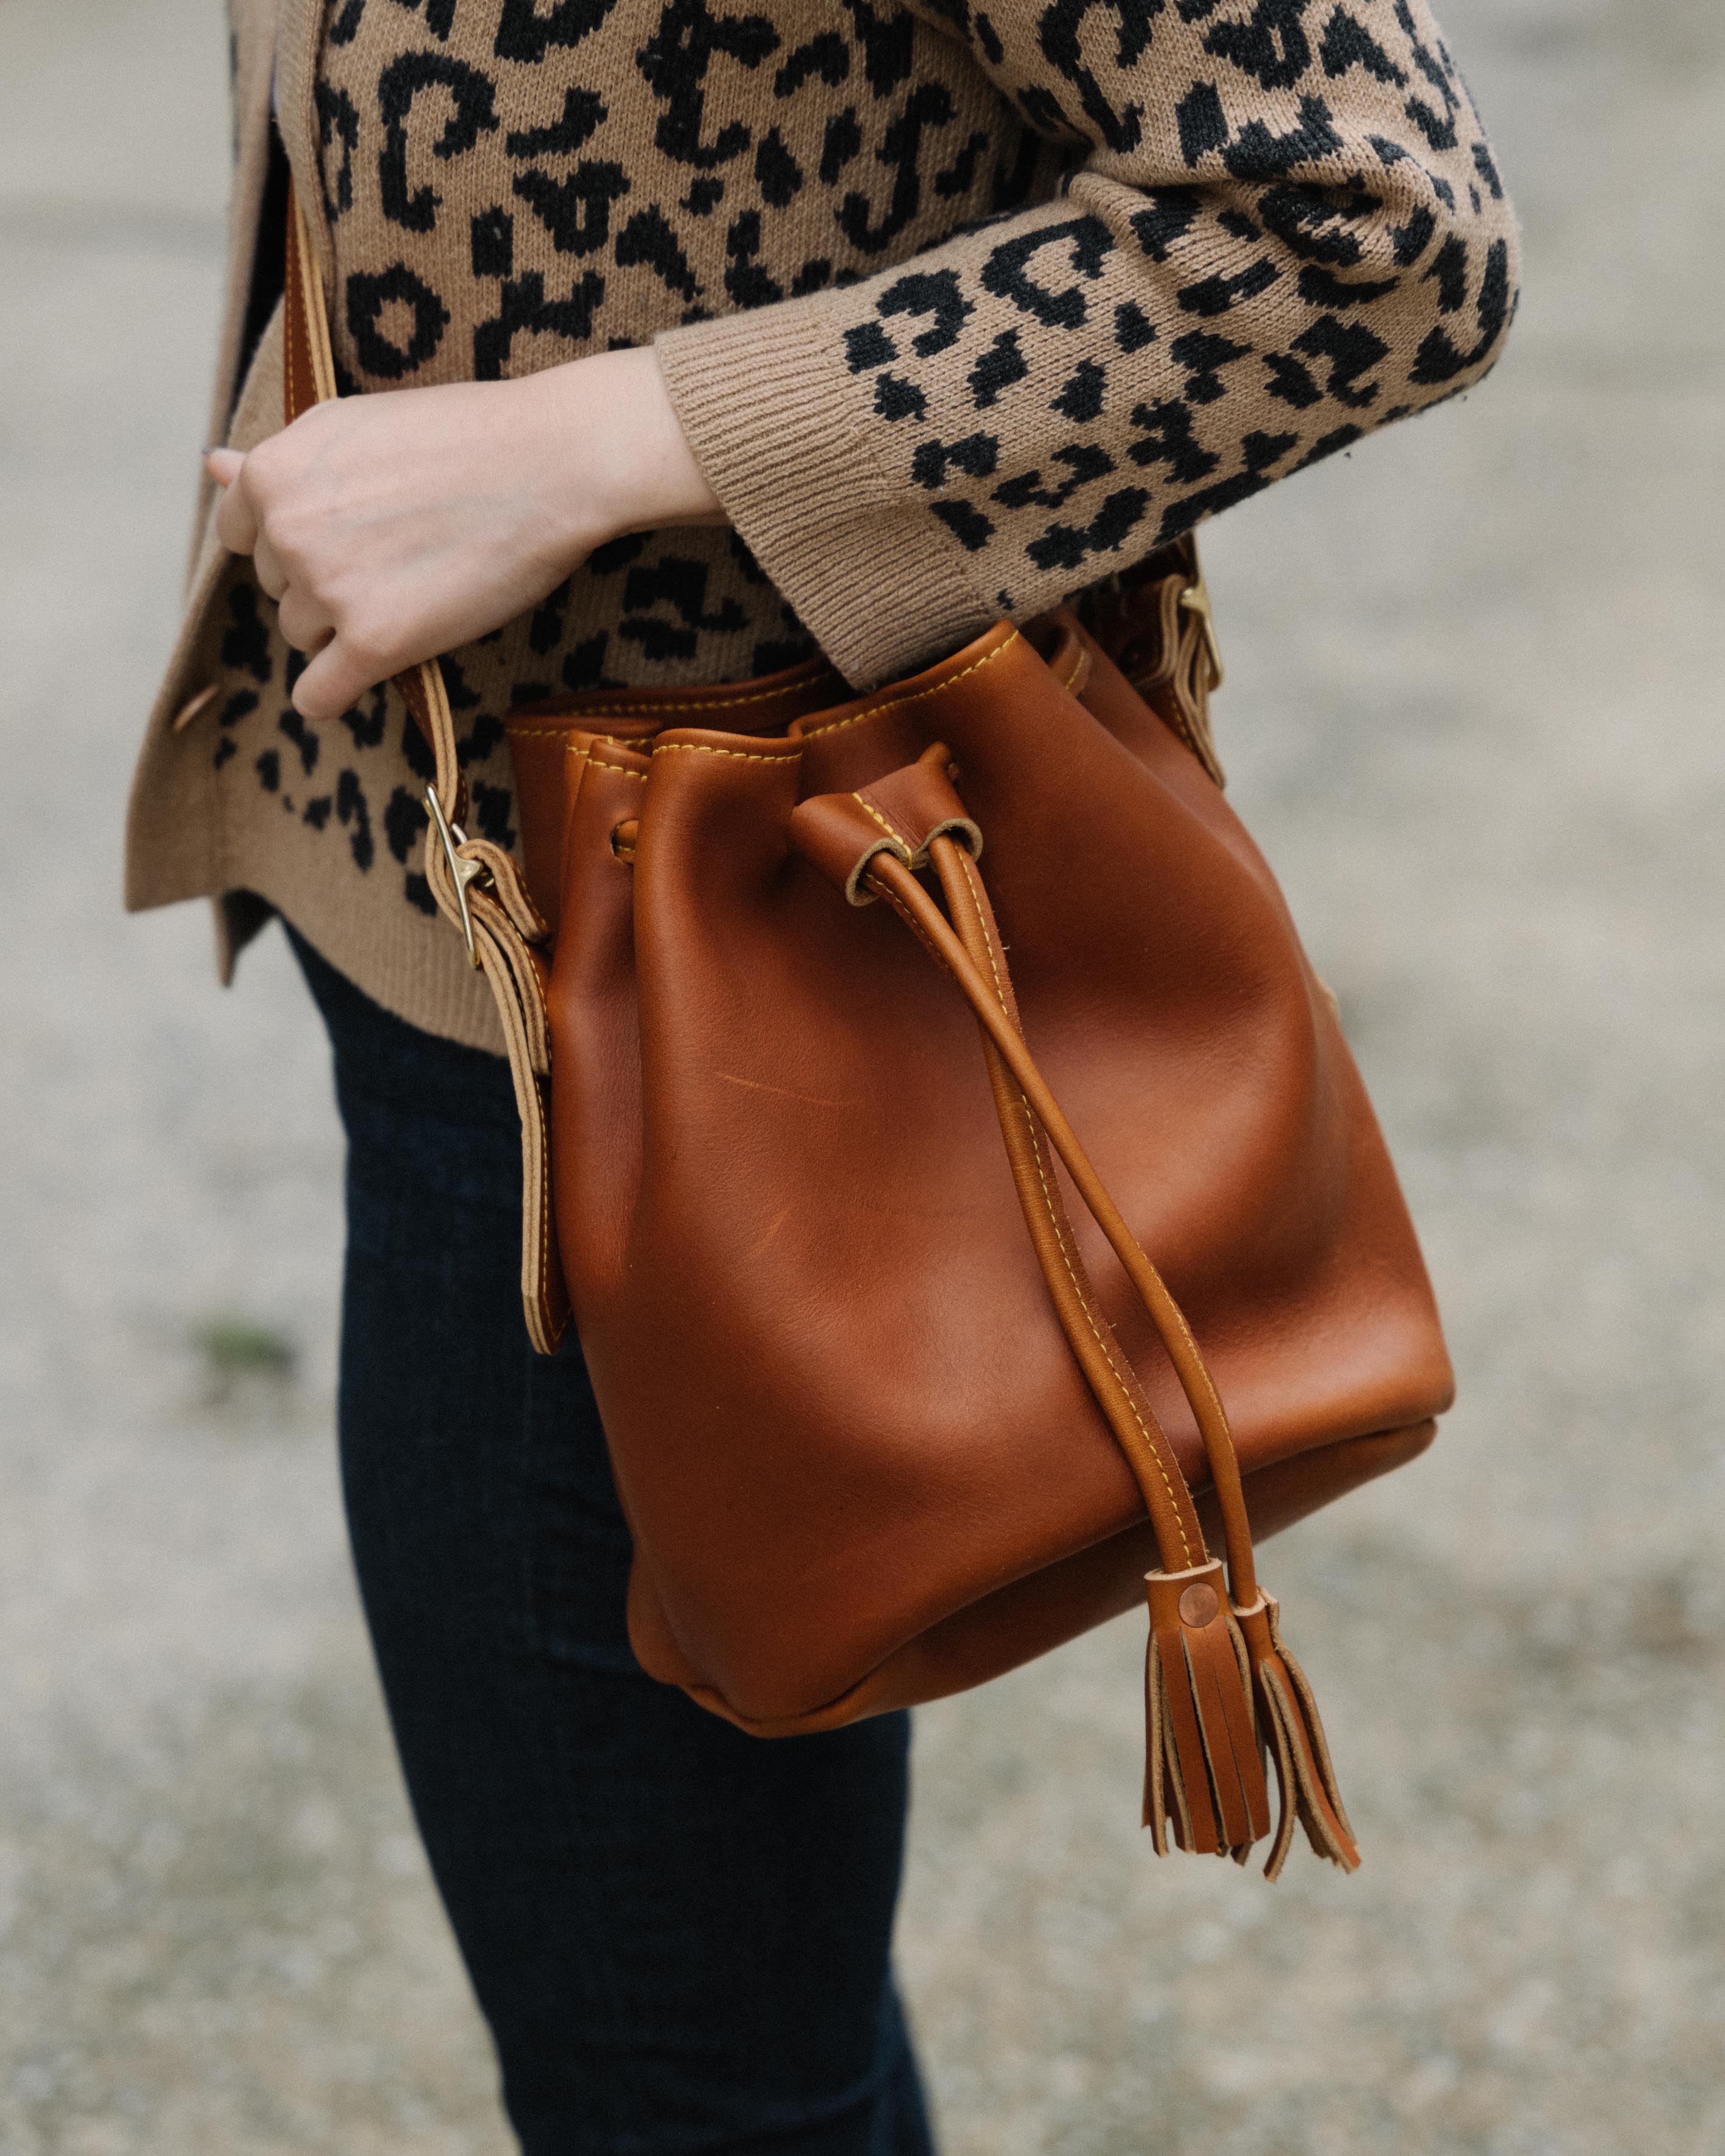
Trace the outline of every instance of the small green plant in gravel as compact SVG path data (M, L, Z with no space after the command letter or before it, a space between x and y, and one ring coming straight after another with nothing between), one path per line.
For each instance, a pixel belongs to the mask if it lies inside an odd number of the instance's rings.
M241 1385L262 1383L271 1388L290 1385L297 1373L299 1348L288 1334L264 1322L232 1315L217 1315L203 1321L193 1331L193 1344L207 1378L210 1397L214 1402L226 1399Z

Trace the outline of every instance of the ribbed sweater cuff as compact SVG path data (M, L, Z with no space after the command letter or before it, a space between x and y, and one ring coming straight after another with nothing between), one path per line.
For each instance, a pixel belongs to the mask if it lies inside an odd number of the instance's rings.
M673 402L702 471L757 561L834 665L859 690L917 669L968 640L995 617L967 576L958 546L922 502L888 480L871 454L854 405L858 390L838 358L839 337L819 299L782 303L660 334L655 345Z

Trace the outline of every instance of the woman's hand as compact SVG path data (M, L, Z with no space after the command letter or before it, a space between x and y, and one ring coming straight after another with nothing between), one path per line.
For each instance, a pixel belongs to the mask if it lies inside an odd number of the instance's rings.
M292 701L307 719L334 719L373 684L503 625L550 593L600 544L633 531L725 519L689 448L650 346L593 356L516 381L444 386L349 398L318 406L247 454L221 448L207 453L208 469L224 490L216 529L231 551L253 555L260 586L277 602L285 639L313 658L295 684Z

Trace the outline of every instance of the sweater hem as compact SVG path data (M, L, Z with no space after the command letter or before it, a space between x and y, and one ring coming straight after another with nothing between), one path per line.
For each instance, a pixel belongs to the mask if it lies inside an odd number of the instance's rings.
M839 672L860 690L917 670L964 644L995 619L956 557L957 549L919 501L907 500L880 471L848 409L851 391L834 357L834 330L819 300L788 303L661 333L655 345L668 388L698 463L757 562Z

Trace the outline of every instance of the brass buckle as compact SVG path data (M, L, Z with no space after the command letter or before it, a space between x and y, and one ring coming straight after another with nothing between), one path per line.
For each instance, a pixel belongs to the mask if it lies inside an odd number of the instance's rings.
M427 785L424 798L432 822L441 844L455 892L459 915L459 923L470 964L477 971L480 967L467 898L467 887L488 874L484 864L462 857L456 849L467 842L460 826L451 824L446 818L434 787Z
M1220 689L1224 680L1224 668L1208 590L1201 567L1198 570L1194 580L1182 591L1178 603L1183 609L1199 617L1201 624L1204 642L1210 673L1210 688L1213 692Z

